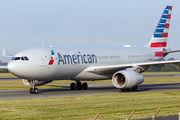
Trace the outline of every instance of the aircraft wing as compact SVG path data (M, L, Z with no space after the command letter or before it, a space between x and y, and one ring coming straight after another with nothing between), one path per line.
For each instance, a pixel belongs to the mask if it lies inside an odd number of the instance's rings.
M110 65L106 65L96 66L92 66L86 69L85 71L90 72L97 74L113 74L118 71L121 70L123 70L127 68L139 67L137 66L142 67L155 65L170 64L175 64L180 63L180 60L167 60L165 61L153 61L147 62L131 63L124 64Z

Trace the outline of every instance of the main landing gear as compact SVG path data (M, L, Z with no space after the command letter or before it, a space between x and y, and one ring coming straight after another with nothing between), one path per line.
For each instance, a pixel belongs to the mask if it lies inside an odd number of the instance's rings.
M38 94L39 91L38 88L35 87L35 83L36 85L35 80L31 80L31 84L32 88L29 89L29 92L32 94Z
M85 81L82 85L80 81L76 81L76 85L75 83L71 83L70 86L71 90L76 90L74 89L81 90L81 89L86 90L88 87L88 85Z
M137 91L138 90L138 86L134 86L134 87L126 89L121 89L119 90L123 92L124 91Z

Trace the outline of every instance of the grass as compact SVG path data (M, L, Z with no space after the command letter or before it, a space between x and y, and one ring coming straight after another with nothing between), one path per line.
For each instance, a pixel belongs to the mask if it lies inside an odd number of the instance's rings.
M58 120L59 117L61 117L65 120L92 120L98 112L100 114L97 120L119 120L127 118L132 111L135 110L135 112L132 119L136 119L149 118L153 115L158 108L161 107L161 109L158 115L159 116L178 115L179 110L180 106L180 91L173 91L169 92L158 92L136 93L117 94L111 95L97 95L87 96L65 97L51 98L35 99L31 99L9 100L0 100L0 119L4 120L7 119L14 119L12 120L21 119L32 120L36 119L41 120Z
M146 77L145 79L144 77L144 82L142 83L180 83L180 77Z
M109 95L97 95L87 96L65 97L48 98L32 99L5 100L0 100L0 119L3 120L11 119L16 120L32 120L36 119L41 120L58 120L59 117L61 117L65 120L92 120L98 112L100 114L97 120L122 120L128 117L131 112L135 109L135 112L132 119L136 119L151 118L158 108L161 107L161 109L157 116L178 115L180 106L180 91L169 91L167 92L156 92L134 93L117 94ZM23 84L21 80L0 80L0 89L30 89ZM176 83L180 82L180 77L146 77L144 83ZM55 81L51 83L42 86L38 86L38 88L52 88L67 87L64 83L68 84L73 81L68 81L62 80L64 81ZM110 79L105 81L97 81L93 82L91 81L87 83L112 83ZM143 73L148 75L150 74L154 75L156 74L161 75L165 73ZM7 74L3 73L4 75L0 74L0 76L11 76L11 74ZM171 75L176 73L168 73L167 74Z
M14 74L8 73L0 73L0 78L6 78L15 77L17 76L12 75Z
M0 90L4 90L19 89L29 89L30 87L23 84L22 80L0 80ZM66 86L66 88L70 86L68 85L63 85L62 83L58 83L58 81L56 82L57 81L54 82L40 86L38 86L39 89L52 88L65 88Z

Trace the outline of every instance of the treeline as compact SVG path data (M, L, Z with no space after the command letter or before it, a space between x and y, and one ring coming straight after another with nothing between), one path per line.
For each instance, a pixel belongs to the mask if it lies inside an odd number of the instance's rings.
M1 68L0 73L8 73L10 72L6 69L2 69Z
M172 64L167 64L166 66L162 67L157 67L151 66L148 70L147 68L146 72L180 72L180 66Z
M8 73L10 72L6 69L0 69L0 73ZM2 62L1 60L0 63Z

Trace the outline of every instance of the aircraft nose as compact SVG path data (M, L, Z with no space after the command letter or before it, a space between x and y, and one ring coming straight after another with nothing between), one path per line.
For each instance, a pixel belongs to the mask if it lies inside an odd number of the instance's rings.
M33 72L30 68L30 71L28 71L29 69L29 67L27 63L24 63L20 61L10 61L7 66L8 71L12 73L14 75L20 78L24 78L29 77L34 74L34 70Z
M17 69L16 64L12 62L9 62L7 66L8 71L14 74L16 73Z
M8 71L15 75L16 76L21 78L21 76L22 78L24 74L24 70L22 66L21 67L21 63L20 65L16 60L16 62L12 61L10 61L7 66Z

